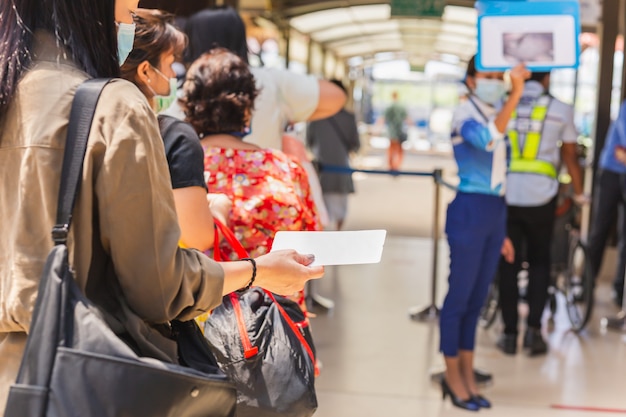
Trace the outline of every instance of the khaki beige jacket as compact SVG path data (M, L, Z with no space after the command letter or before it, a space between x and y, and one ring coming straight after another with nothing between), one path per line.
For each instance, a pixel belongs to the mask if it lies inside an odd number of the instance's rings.
M86 151L81 188L76 203L69 241L70 261L75 270L76 278L88 297L102 308L116 331L131 333L144 354L170 361L176 361L176 344L156 330L172 319L190 319L216 306L221 302L224 272L219 265L198 251L178 249L179 232L167 164L156 118L146 99L134 85L122 80L115 80L104 89L97 108ZM54 224L65 140L71 104L77 86L89 77L64 57L51 36L37 32L34 65L21 80L17 94L6 116L0 123L0 382L0 410L4 409L7 381L13 381L29 327L38 285L47 254L52 249L51 230Z

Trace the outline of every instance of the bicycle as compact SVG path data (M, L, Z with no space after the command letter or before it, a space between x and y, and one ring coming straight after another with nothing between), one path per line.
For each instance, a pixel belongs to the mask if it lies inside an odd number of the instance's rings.
M548 302L551 313L550 319L552 323L558 307L557 294L562 294L564 298L567 314L573 331L579 332L585 327L591 317L594 303L594 280L588 258L587 249L580 235L580 209L564 191L559 197L556 213L555 228L553 236L552 247L551 282L548 292ZM484 328L488 328L495 322L499 309L499 278L497 273L490 287L488 295L479 318L479 325ZM523 278L523 274L527 272L524 263L518 279Z
M560 226L561 230L555 230L555 235L553 239L552 260L552 284L549 290L549 305L553 320L557 307L557 293L560 292L564 297L566 310L572 329L577 332L581 331L591 318L594 304L594 279L588 257L588 250L581 238L580 229L580 219L581 211L568 196L560 207L561 213L557 213L557 219L562 222L555 222L555 229ZM562 236L558 236L556 232L561 232Z

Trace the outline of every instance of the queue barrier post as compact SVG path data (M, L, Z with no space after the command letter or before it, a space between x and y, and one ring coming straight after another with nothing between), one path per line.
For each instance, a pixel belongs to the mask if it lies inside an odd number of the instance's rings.
M434 178L434 205L432 237L433 242L432 261L431 288L431 296L430 303L426 308L413 307L409 309L409 315L411 319L419 321L428 321L438 319L441 310L436 306L438 269L439 260L440 216L441 184L452 187L443 181L443 170L438 168L431 172L399 171L395 171L363 169L355 169L347 167L322 164L318 164L318 168L320 172L324 171L329 172L345 174L351 174L354 172L359 172L371 174L381 174L397 176L401 175L412 176L429 176ZM312 301L317 295L314 291L310 291L307 297Z
M435 169L433 173L434 185L434 207L432 231L433 248L432 253L431 295L430 304L424 308L415 307L409 308L409 316L412 320L419 321L430 321L438 319L440 314L440 309L436 306L439 250L440 228L440 201L441 191L442 169Z

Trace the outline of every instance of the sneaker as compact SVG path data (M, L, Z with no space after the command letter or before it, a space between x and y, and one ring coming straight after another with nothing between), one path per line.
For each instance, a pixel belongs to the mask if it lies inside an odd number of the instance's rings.
M515 355L517 351L517 336L513 334L502 334L499 338L497 342L497 347L504 353L508 355Z
M548 351L548 347L541 333L540 329L529 328L526 332L524 338L524 347L528 349L529 356L534 356L544 354Z

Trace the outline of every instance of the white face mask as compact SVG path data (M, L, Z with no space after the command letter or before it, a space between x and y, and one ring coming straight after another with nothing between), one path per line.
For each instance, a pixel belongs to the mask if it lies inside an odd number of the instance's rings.
M168 109L177 99L177 78L169 78L170 88L170 92L167 96L159 95L155 95L155 107L156 105L155 111L158 113Z
M170 88L168 95L161 95L156 93L153 88L148 85L147 87L150 89L153 94L155 102L155 112L158 113L169 108L172 104L177 98L177 78L169 78L159 70L153 66L151 67L161 76L169 82Z
M492 79L478 78L476 80L476 87L472 93L482 101L488 104L493 105L499 102L503 97L506 92L506 86L503 80Z

